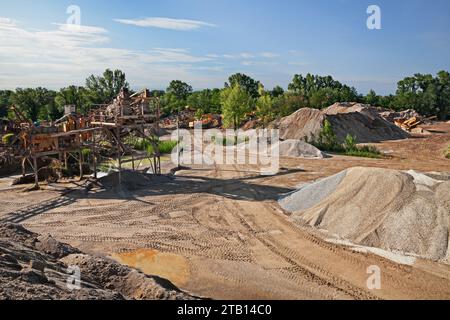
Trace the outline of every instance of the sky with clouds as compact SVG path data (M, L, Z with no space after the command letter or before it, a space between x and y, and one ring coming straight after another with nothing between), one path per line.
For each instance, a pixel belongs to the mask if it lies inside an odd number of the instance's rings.
M188 82L195 88L222 87L228 76L236 72L243 72L261 81L269 88L278 85L286 87L295 73L330 75L341 81L354 86L363 94L372 88L381 94L394 93L397 80L414 73L435 73L441 69L450 70L450 1L446 0L371 0L245 0L131 0L127 1L47 0L36 1L26 0L0 1L0 89L41 86L56 89L70 85L82 85L87 75L100 73L107 68L118 68L125 72L133 88L165 89L171 80L178 79ZM370 30L366 27L367 7L376 3L381 9L382 30ZM67 24L74 21L67 9L72 5L79 6L81 26Z

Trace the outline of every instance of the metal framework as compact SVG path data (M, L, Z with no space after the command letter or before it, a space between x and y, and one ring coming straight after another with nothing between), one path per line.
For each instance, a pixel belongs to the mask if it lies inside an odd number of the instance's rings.
M67 169L69 159L73 158L78 163L80 172L80 180L83 176L83 166L85 162L83 155L83 150L88 149L90 150L95 180L97 176L97 169L100 152L103 148L102 143L106 141L113 159L117 161L119 174L119 183L121 183L122 164L132 162L132 170L136 169L135 162L139 160L138 168L142 160L148 159L151 165L151 169L154 174L161 174L161 168L160 155L158 145L158 139L160 108L159 99L151 97L147 88L130 96L127 88L122 88L119 94L110 104L93 106L86 118L70 112L50 126L37 126L27 119L23 115L16 107L12 107L20 124L20 133L15 137L18 146L15 150L15 155L20 159L22 166L22 173L25 177L27 164L31 167L35 178L35 187L39 188L39 160L57 156ZM148 140L152 146L153 153L138 153L130 146L126 144L124 139L131 135ZM127 154L131 159L123 159Z

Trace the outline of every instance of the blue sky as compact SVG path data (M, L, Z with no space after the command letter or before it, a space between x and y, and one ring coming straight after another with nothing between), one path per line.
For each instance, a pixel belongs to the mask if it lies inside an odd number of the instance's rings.
M79 1L44 0L40 1L22 0L0 2L0 88L47 86L55 89L73 84L82 85L87 75L100 73L106 68L119 68L126 72L132 87L166 88L171 79L180 79L192 84L194 88L221 87L229 75L236 72L244 72L261 81L269 88L278 84L286 88L295 73L314 73L332 76L339 80L354 86L363 94L372 88L381 94L394 93L397 80L417 72L430 73L450 69L450 1L446 0L370 0L270 0L227 0ZM367 7L373 3L381 8L382 30L370 30L366 27ZM66 24L69 16L66 11L69 5L77 5L81 11L81 27L75 30Z

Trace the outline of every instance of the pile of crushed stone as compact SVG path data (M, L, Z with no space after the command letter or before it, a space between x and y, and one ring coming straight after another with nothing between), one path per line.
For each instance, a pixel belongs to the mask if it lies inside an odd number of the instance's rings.
M378 142L386 140L398 140L410 137L408 133L382 117L379 109L371 106L357 103L337 103L323 110L304 108L299 110L293 114L280 120L278 124L280 131L280 137L282 140L293 139L313 141L318 138L323 126L325 119L330 122L337 138L338 142L343 142L348 134L354 135L359 143L365 143Z
M50 300L88 300L161 299L193 299L189 295L182 292L166 280L156 277L150 277L134 269L129 268L104 258L87 255L68 245L57 241L49 235L38 235L27 230L20 225L10 224L0 224L0 300L8 299L19 300L41 299ZM67 271L69 266L79 267L81 272L81 289L70 290L67 284L70 275Z
M280 156L287 157L295 158L299 157L304 158L313 158L320 159L324 158L324 154L317 148L312 145L301 140L290 139L285 141L279 142L278 147ZM276 147L271 147L274 148Z
M326 230L331 234L360 245L413 255L429 259L450 263L449 233L450 227L450 181L445 177L441 178L437 175L430 176L413 171L406 172L386 169L357 167L349 169L331 177L303 186L296 191L280 199L279 203L284 209L293 213L292 218L300 220L318 228Z

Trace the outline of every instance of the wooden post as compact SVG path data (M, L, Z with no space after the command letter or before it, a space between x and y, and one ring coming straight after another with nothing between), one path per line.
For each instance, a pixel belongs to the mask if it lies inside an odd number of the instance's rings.
M64 152L64 165L66 170L68 170L68 159L67 152Z
M78 158L78 163L80 167L80 181L83 180L83 150L81 142L81 139L79 135L78 137L78 145L79 151L78 150L79 155Z
M79 162L80 178L80 182L83 178L83 155L81 147L79 150Z
M118 128L117 127L116 132L117 147L118 163L118 171L119 185L121 185L122 179L121 175L122 173L122 167L120 143L120 129Z
M94 131L92 136L93 138L93 165L94 175L94 179L97 179L97 152L95 136L95 131Z
M39 188L39 180L38 171L37 158L35 157L33 157L33 164L35 176L35 187L36 189Z

